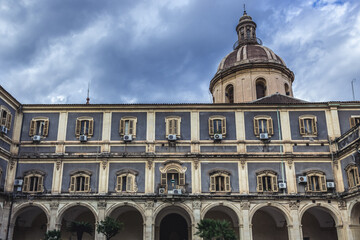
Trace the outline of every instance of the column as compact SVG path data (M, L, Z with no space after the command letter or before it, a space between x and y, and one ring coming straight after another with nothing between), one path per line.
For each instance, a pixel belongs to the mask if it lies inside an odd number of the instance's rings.
M292 240L302 239L301 224L301 219L299 219L299 213L298 211L299 207L299 203L295 201L291 201L289 204L290 210L290 215L292 219L292 225L289 224L291 223L287 223L288 225L289 239Z
M287 161L285 163L285 170L287 186L287 192L290 194L296 194L297 192L296 175L294 166L293 161L293 159L287 159Z
M341 239L351 240L355 240L354 238L350 227L351 223L351 219L349 215L352 213L348 212L347 205L345 201L341 200L338 203L338 207L340 210L342 220L343 224L342 228L343 229L338 229L338 234L340 230L342 234L342 236L339 235L338 238ZM340 226L339 226L340 228L342 227Z
M146 240L154 240L154 231L153 233L154 227L153 210L154 206L154 202L152 201L147 201L145 204L145 212L144 235L143 239Z
M192 170L192 193L198 194L201 193L201 166L199 158L195 158L193 159Z
M47 231L51 230L55 230L57 228L56 223L57 213L59 205L59 202L50 202L50 223L49 221Z
M106 111L103 115L102 135L102 140L104 143L102 146L101 152L110 152L110 148L111 130L111 123L112 115L110 111Z
M147 112L147 126L146 139L148 143L148 147L147 151L150 152L155 152L155 148L154 144L155 138L155 112L152 110L151 110Z
M6 238L6 234L7 230L9 217L10 207L10 202L5 202L3 208L2 222L0 230L0 239L4 239Z
M106 210L107 203L104 201L100 201L97 203L98 215L98 220L99 222L103 220L105 220ZM94 230L95 238L97 240L105 240L105 236L101 233L97 233L96 228L96 226Z
M102 158L101 161L99 175L99 194L103 194L107 193L108 187L108 181L109 167L109 163L108 158Z
M249 183L248 178L247 163L245 159L240 159L240 161L238 165L239 179L239 188L240 194L249 194Z
M62 175L62 169L63 171L62 164L62 159L60 158L58 158L55 163L54 166L53 174L53 178L52 191L51 189L52 194L57 194L61 193L61 189Z
M200 142L200 137L199 135L200 133L199 128L200 130L199 123L199 112L197 111L192 111L191 114L191 152L194 153L199 153L200 151L199 140Z
M236 138L239 143L238 142L238 147L237 151L240 153L244 153L246 152L245 145L245 127L244 112L242 111L237 110L235 113L236 131Z
M193 210L194 222L192 228L192 232L193 240L200 240L200 237L197 235L194 234L197 232L196 226L197 228L198 223L200 223L201 219L201 201L193 201L192 206Z
M240 215L242 218L242 225L240 225L240 239L245 239L252 240L252 229L251 225L252 225L250 221L249 216L250 203L248 202L241 202L240 205L241 206Z

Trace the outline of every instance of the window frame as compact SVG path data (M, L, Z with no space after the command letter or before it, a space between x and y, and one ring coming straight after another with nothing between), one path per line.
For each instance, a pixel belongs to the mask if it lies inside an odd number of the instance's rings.
M180 138L181 134L181 117L179 116L169 116L165 118L166 133L166 137L173 134L177 136L177 138ZM172 126L176 125L177 126L173 127L175 131L171 131L170 126L171 126L171 122L174 122L172 121L176 121L176 124L172 123Z
M213 193L226 193L231 192L231 176L230 172L224 171L214 171L216 172L212 172L209 177L210 177L210 182L209 191ZM217 189L218 182L216 181L219 177L223 178L223 180L224 190L222 191ZM220 190L220 187L219 188Z
M71 174L70 181L69 193L87 193L91 192L91 173L87 171L78 171L78 172ZM78 187L77 181L79 177L84 177L84 190L77 190L77 185ZM81 189L81 186L80 187Z
M271 170L266 170L256 173L257 185L257 192L266 193L274 193L279 192L278 181L278 177L276 172ZM271 182L271 188L270 191L268 186L266 190L265 189L264 184L263 177L269 177Z
M307 178L307 182L305 190L307 192L312 192L316 193L321 192L327 192L327 187L326 176L324 172L320 171L317 171L313 170L315 171L310 171L306 173ZM318 182L319 188L319 190L315 189L314 191L312 188L313 184L312 183L316 176Z
M254 129L254 135L258 137L260 136L260 122L261 120L265 120L266 122L266 134L267 132L269 136L273 136L274 134L274 130L273 121L271 117L272 116L264 115L258 115L253 118Z
M6 107L3 105L0 106L0 112L1 110L0 115L1 113L0 118L0 124L1 126L5 126L9 132L10 128L11 130L12 116L11 111ZM4 119L3 116L3 112L6 112L6 116Z
M226 118L225 116L217 115L213 115L215 116L210 116L208 120L209 135L213 138L215 134L221 134L222 134L223 138L227 137L226 136ZM215 133L214 128L214 121L215 121L217 120L221 121L221 133L215 132L217 133Z
M160 175L160 185L168 191L167 174L174 173L171 171L176 171L178 174L178 179L179 179L177 187L176 185L177 190L179 188L185 190L186 182L186 172L187 168L180 165L182 164L178 163L171 162L169 163L165 163L165 166L159 168L161 174Z
M127 116L123 117L122 117L119 122L119 133L121 137L124 137L126 135L132 135L133 138L136 138L136 133L137 121L137 117ZM130 127L132 123L132 133L125 134L126 126L126 121L129 121L129 129L131 129Z
M24 183L23 185L22 192L32 194L40 193L44 192L44 173L37 171L31 171L24 174ZM31 186L31 178L32 178L35 177L38 179L36 185L37 183L36 189L37 189L36 191L32 190L29 189L33 188L34 190L34 186Z
M81 135L85 135L88 137L86 138L91 138L93 136L94 130L94 121L93 117L90 117L85 116L81 117L78 117L76 120L75 132L75 136L79 139ZM88 133L83 134L81 133L82 123L84 121L89 121L89 126L87 132Z
M47 117L34 117L30 122L29 132L29 136L32 137L36 135L38 135L42 138L46 138L48 136L49 128L49 118ZM42 130L40 135L37 128L38 126L38 122L44 122L44 123Z
M350 163L345 169L347 175L348 185L349 189L353 189L358 187L359 185L360 187L360 179L358 166L354 163ZM353 173L350 172L354 171L353 172Z
M116 173L116 177L115 192L122 193L128 192L127 193L137 192L138 188L137 187L136 179L137 173L136 173L133 171L120 171ZM126 182L125 191L123 190L122 189L123 182L122 181L123 177L126 177ZM129 180L130 178L130 182Z
M301 115L303 116L299 116L299 129L300 135L302 135L304 137L315 137L318 135L317 118L316 116L312 115ZM306 132L306 126L305 128L306 122L306 120L311 120L311 134L310 132Z
M350 124L350 128L351 128L355 127L357 123L356 124L357 120L359 124L360 122L360 115L351 115L351 117L349 119Z

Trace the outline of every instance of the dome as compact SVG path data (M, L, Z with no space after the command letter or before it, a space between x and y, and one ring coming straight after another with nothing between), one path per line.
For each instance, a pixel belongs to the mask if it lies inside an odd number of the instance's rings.
M264 46L260 45L244 45L239 48L235 50L222 59L219 65L217 72L223 71L242 64L255 63L276 63L282 65L286 67L286 65L284 61L270 49Z

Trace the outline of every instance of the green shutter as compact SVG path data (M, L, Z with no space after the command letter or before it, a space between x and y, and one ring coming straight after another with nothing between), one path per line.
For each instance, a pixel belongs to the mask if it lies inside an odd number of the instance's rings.
M254 121L254 135L257 136L259 135L259 120L255 118L254 117L253 123Z
M35 120L31 120L29 132L29 136L34 136L36 131L36 121Z
M93 136L94 124L94 120L90 119L92 120L89 120L88 135L89 137Z
M185 173L179 173L179 185L185 185Z
M304 119L300 118L299 119L299 127L300 133L301 135L305 135L306 133L305 132Z
M259 192L263 192L263 187L262 176L260 175L261 176L257 176L257 191Z
M75 135L78 137L80 136L81 128L81 122L78 118L76 121Z
M216 191L215 176L210 176L210 190L211 192L215 192Z

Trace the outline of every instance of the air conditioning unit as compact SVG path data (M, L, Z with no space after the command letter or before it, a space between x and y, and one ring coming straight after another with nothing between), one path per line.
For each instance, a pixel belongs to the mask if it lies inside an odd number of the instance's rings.
M159 194L161 195L165 194L166 189L164 188L159 188Z
M168 189L167 194L172 195L174 194L174 190L169 190Z
M169 134L167 137L168 140L171 141L176 141L177 140L177 136L174 134Z
M14 182L14 186L22 186L23 183L23 179L15 179Z
M279 189L286 189L286 183L282 182L280 182L279 185Z
M131 134L129 135L124 135L123 140L126 142L131 142L132 140L133 139Z
M335 183L333 182L327 182L327 188L335 188Z
M222 140L223 137L222 134L214 134L214 140Z
M87 136L85 135L80 135L79 139L81 143L82 142L87 142Z
M306 183L307 181L307 177L305 176L299 176L298 179L298 183Z
M260 133L259 138L260 136L260 140L268 140L269 138L268 133Z
M32 138L33 142L37 142L37 143L41 141L41 136L39 135L34 135Z
M0 129L1 133L7 134L8 129L4 126L0 126L2 127Z
M182 189L174 189L173 192L173 194L182 194Z

